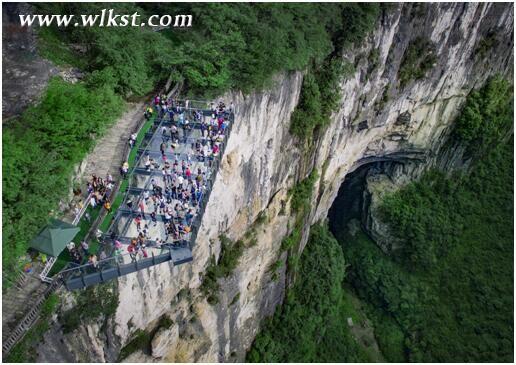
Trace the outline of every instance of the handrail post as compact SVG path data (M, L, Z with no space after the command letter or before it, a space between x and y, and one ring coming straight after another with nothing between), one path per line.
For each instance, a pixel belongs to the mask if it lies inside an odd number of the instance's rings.
M80 269L81 277L81 281L84 286L85 287L86 287L86 283L84 278L84 274L82 269Z

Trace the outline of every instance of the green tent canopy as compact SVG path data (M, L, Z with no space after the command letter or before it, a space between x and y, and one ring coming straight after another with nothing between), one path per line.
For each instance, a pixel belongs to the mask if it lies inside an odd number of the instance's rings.
M30 247L48 255L56 257L63 251L66 246L76 235L80 230L80 228L68 223L55 219L51 219L50 223L40 231L38 235L30 242Z

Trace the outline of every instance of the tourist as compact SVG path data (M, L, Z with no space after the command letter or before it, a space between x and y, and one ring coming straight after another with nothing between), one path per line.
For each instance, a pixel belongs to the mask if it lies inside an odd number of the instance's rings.
M107 199L106 202L104 204L104 208L107 210L108 214L111 213L111 205L109 201Z
M89 246L87 242L83 240L81 243L81 247L83 251L85 256L89 255Z
M157 226L157 217L156 212L152 211L154 212L151 212L150 216L151 218L151 220L154 224L154 226Z
M96 197L93 195L90 199L90 206L94 209L97 205Z
M126 178L129 168L129 165L127 161L125 162L124 162L121 168L121 174L124 179Z
M138 214L136 218L135 216L134 222L135 221L137 229L137 231L140 231L141 229L141 223L142 219L141 215Z
M142 200L140 200L139 205L138 204L142 217L145 217L145 208L144 201Z

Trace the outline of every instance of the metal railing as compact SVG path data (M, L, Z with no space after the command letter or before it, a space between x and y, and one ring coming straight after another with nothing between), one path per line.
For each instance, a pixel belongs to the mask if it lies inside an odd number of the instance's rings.
M87 196L84 201L81 209L77 215L75 215L74 219L72 222L73 225L77 225L77 224L80 220L86 211L89 205L90 200L93 194L93 192L90 192Z

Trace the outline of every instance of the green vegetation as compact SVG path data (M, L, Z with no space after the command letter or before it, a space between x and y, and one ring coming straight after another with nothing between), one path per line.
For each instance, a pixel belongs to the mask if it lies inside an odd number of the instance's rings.
M231 306L235 304L239 301L240 296L240 292L238 292L233 298L230 303L229 305Z
M308 66L312 60L320 62L335 49L335 44L349 43L360 39L363 34L370 30L378 12L378 5L372 4L242 4L209 4L193 4L188 9L197 21L194 25L194 32L174 32L175 39L183 41L182 50L187 61L180 72L188 78L192 89L202 90L211 89L219 93L224 89L233 88L248 90L262 87L268 83L270 76L279 71L300 70ZM210 70L217 70L217 73L206 77Z
M492 49L497 46L499 42L497 38L496 37L496 31L490 31L488 34L479 41L476 49L475 50L475 55L481 59L484 59L488 52Z
M501 77L493 77L483 88L478 91L474 91L468 98L465 107L456 122L456 127L453 136L468 148L468 152L476 157L483 155L493 148L502 140L506 139L512 131L513 119L513 86Z
M384 89L381 99L376 103L376 110L381 111L382 111L384 107L389 100L389 92L390 86L391 85L387 84Z
M277 261L272 264L268 271L271 273L272 273L271 278L272 281L276 281L279 280L279 270L283 267L284 263L283 260L279 259Z
M164 314L160 319L158 323L158 327L161 328L167 329L171 327L174 323L173 321L168 315Z
M295 226L291 233L281 241L281 250L284 251L288 250L296 245L301 239L302 235L302 231L299 227Z
M281 243L281 251L291 250L288 259L289 270L292 274L296 272L299 259L297 249L302 237L303 229L305 218L309 211L310 205L315 183L319 177L317 170L313 170L308 176L293 187L289 192L291 199L291 213L296 216L294 226L290 234L283 239Z
M248 248L256 246L258 241L257 236L256 228L254 227L253 227L246 232L244 236L245 244Z
M160 318L157 324L154 329L150 331L139 329L136 330L131 341L126 344L120 351L118 358L118 362L120 362L128 357L135 352L140 350L147 355L152 355L152 341L157 332L161 329L168 329L172 326L174 322L168 315L164 314Z
M210 259L210 264L205 271L203 278L202 284L200 288L210 304L216 304L219 300L217 295L219 288L218 279L226 277L231 274L238 264L239 260L243 253L245 247L242 241L233 242L223 234L219 237L221 244L221 250L218 264L213 255Z
M71 66L76 67L82 70L87 68L87 64L86 59L82 58L61 40L55 28L47 27L39 27L37 29L39 42L38 43L38 51L41 56L51 61L56 65L63 66Z
M106 86L93 87L83 83L69 84L57 79L52 79L40 104L29 108L20 118L3 127L3 246L3 261L4 283L9 285L9 281L21 264L18 260L25 252L30 241L46 222L61 198L67 194L74 166L82 160L93 145L93 137L102 135L122 111L124 105L120 97Z
M375 333L384 356L391 361L438 362L513 362L513 356L513 176L513 147L512 138L507 142L505 137L512 132L512 104L511 89L501 79L493 79L479 92L472 93L457 123L456 138L463 138L464 143L475 141L476 151L487 151L484 155L477 157L469 174L448 177L438 172L429 172L419 180L386 197L381 208L382 220L388 225L395 239L401 243L401 248L386 256L363 232L354 237L344 233L338 234L350 267L347 279L361 299L368 303L375 328Z
M60 300L58 295L55 293L53 293L49 295L49 296L43 303L41 309L41 316L47 318L54 312L58 305Z
M277 261L272 264L270 269L268 271L275 272L282 268L284 263L283 260L279 259Z
M340 89L339 84L343 76L352 72L352 65L342 61L338 56L323 62L319 67L309 70L304 79L299 102L291 117L290 131L299 138L307 141L311 140L315 132L326 127L330 122L331 113L337 108L340 97Z
M373 48L369 54L368 56L368 60L369 64L366 75L366 80L370 79L369 78L376 69L378 67L379 59L379 51L377 48Z
M353 66L349 63L342 60L342 50L353 43L359 42L367 33L371 31L379 13L380 8L379 4L348 4L342 5L342 21L336 24L335 35L333 41L333 52L329 54L322 60L314 59L304 79L299 102L291 117L290 132L310 145L314 135L325 128L329 124L331 113L337 108L340 97L340 89L339 84L342 79L353 71Z
M408 46L405 52L398 71L398 76L400 83L400 87L402 88L412 80L418 80L424 78L429 70L432 68L437 59L435 55L434 47L430 40L420 37L416 37Z
M40 34L41 39L40 54L59 64L68 64L81 67L85 71L91 74L89 79L91 83L99 85L107 85L117 93L125 96L136 95L144 95L152 91L158 82L167 77L173 62L177 61L176 52L166 52L174 48L172 43L162 35L147 28L123 27L74 27L60 28L50 27ZM105 7L102 3L90 4L40 3L35 5L40 13L57 14L97 14ZM118 14L126 14L133 13L139 9L134 4L113 4L114 11Z
M351 339L345 320L350 316L355 324L367 320L341 285L343 279L361 299L363 308L374 326L374 335L384 358L392 362L513 362L513 142L505 138L513 125L504 121L512 115L512 101L510 89L501 85L502 81L494 78L478 93L473 93L470 98L489 106L477 109L483 124L496 120L493 134L485 129L482 141L490 146L488 153L476 160L470 174L449 176L431 171L421 179L386 197L381 209L382 217L402 246L389 257L361 230L352 237L346 229L337 233L342 249L336 248L335 240L321 227L312 227L311 237L297 264L299 274L282 307L264 324L246 359L252 362L340 362L382 360L381 356L366 350ZM457 123L456 139L460 137L465 124ZM463 110L472 113L471 100ZM458 120L466 121L462 115Z
M298 251L297 249L302 237L304 221L307 214L309 213L311 201L315 183L319 177L317 170L312 170L308 177L307 177L294 186L289 192L291 199L291 213L296 216L296 219L291 233L281 241L281 251L291 250L288 259L289 270L292 274L296 272L299 261Z
M144 330L138 329L133 336L133 339L126 345L122 348L119 354L118 362L123 360L136 351L140 350L147 354L151 354L151 348L152 336L148 332Z
M116 14L131 14L138 10L143 22L152 14L193 14L193 28L186 31L171 29L160 32L152 32L149 28L121 27L115 28L83 27L53 28L45 33L43 54L60 63L77 64L77 59L83 59L88 71L101 73L101 80L109 79L116 91L125 94L144 95L152 90L157 82L169 76L171 68L175 80L184 79L186 85L192 95L216 96L233 87L247 91L267 86L272 75L280 71L301 70L307 67L311 61L320 62L335 49L335 45L346 45L360 40L372 27L379 11L378 4L258 4L243 3L227 4L126 4L113 4ZM100 4L52 4L37 4L38 11L50 14L98 14L104 6ZM69 48L53 47L57 39L61 40Z
M115 286L117 282L108 282L110 283L100 284L87 288L76 296L77 304L71 309L61 314L60 322L64 333L72 332L75 329L81 324L102 317L105 319L115 314L118 304L118 295Z
M289 291L282 307L277 309L275 315L267 321L255 340L247 356L248 362L367 362L371 360L354 340L349 332L343 308L345 304L345 293L342 286L344 278L345 265L342 249L324 226L313 226L308 244L301 256L298 279Z
M308 210L310 206L314 185L317 180L319 176L316 170L313 170L307 177L293 187L289 192L291 196L291 208L293 212L300 212Z
M267 220L267 215L265 211L266 210L262 210L258 215L256 219L255 224L259 225L265 223Z
M41 343L44 334L50 327L49 323L52 315L55 311L59 303L59 298L57 294L53 293L43 302L40 314L40 316L35 325L30 328L21 341L16 344L12 349L9 354L4 360L9 363L19 363L36 362L36 354L35 347Z

